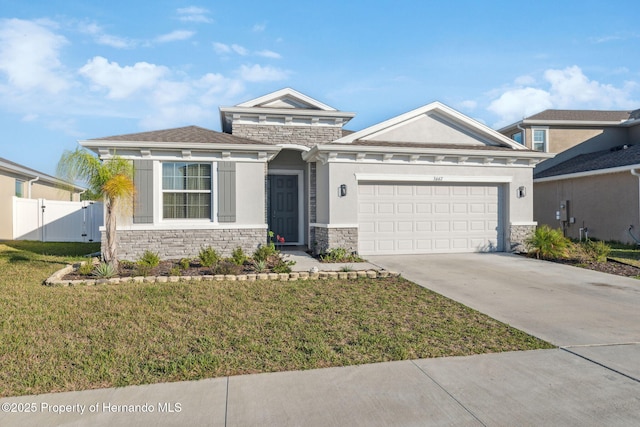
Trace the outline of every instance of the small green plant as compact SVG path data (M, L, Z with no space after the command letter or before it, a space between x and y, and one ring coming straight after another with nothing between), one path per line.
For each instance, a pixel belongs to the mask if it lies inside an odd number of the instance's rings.
M122 260L120 261L119 262L119 267L123 269L133 270L136 266L136 263L132 261L128 260Z
M226 261L226 260L217 264L213 269L213 274L220 275L236 275L242 272L242 267L238 265L231 261Z
M191 264L189 259L187 258L183 258L179 261L179 265L180 269L185 270L189 269Z
M262 245L257 248L253 255L254 260L259 261L266 261L272 256L277 254L278 252L275 247L272 243L266 245Z
M332 249L328 249L326 253L321 255L320 258L322 262L332 263L349 262L362 262L363 260L354 253L349 252L346 248L334 248Z
M209 246L201 249L198 256L200 260L202 266L207 267L213 267L220 259L218 252L213 248Z
M232 256L232 260L235 264L240 266L244 264L247 259L247 257L243 251L242 247L238 247L233 251Z
M136 276L142 276L146 277L150 275L152 270L152 267L148 265L143 263L140 263L136 265Z
M340 269L341 272L350 272L354 271L353 266L349 265L344 265L346 266L342 266Z
M565 237L560 229L553 229L546 225L542 225L536 229L533 235L526 240L526 244L530 253L537 258L551 260L565 258L571 246L570 240Z
M160 258L157 252L153 252L148 250L146 250L143 254L138 260L137 263L138 265L142 264L150 266L152 268L158 266L160 262Z
M596 241L588 240L582 244L585 250L590 257L597 262L606 262L608 257L611 252L612 248L603 241Z
M288 261L283 260L282 258L278 258L278 261L271 267L271 271L275 273L289 273L292 271L291 266L295 265L295 261L290 260Z
M169 272L169 276L181 276L182 271L180 267L181 266L175 266L171 268Z
M114 277L117 275L117 271L113 265L105 262L103 262L95 266L93 270L92 275L98 278L102 279L106 279Z
M85 262L78 267L77 272L78 274L87 276L92 274L94 270L94 265L90 262Z
M266 271L267 269L267 262L264 260L257 260L252 264L254 264L254 268L257 273L262 273Z

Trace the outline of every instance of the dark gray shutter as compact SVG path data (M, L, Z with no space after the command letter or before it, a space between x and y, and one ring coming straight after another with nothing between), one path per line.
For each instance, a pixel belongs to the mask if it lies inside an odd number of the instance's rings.
M218 162L218 222L236 222L236 162Z
M134 204L134 210L133 223L153 223L153 160L134 160L134 182L136 194Z

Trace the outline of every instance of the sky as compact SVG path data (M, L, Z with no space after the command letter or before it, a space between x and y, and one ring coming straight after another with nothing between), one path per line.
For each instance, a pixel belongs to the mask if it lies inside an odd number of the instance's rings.
M640 109L640 35L636 2L570 1L412 1L394 0L252 1L108 0L0 0L0 156L53 176L62 151L75 149L79 140L191 125L221 131L218 107L235 105L288 86L339 110L357 113L345 128L356 131L437 100L496 129L548 108L624 110Z

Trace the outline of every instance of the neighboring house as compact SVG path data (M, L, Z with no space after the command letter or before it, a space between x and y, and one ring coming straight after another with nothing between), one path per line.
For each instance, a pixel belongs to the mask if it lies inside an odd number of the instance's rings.
M87 140L79 142L106 160L115 154L133 160L137 193L133 215L121 219L118 231L120 257L133 260L149 248L166 258L196 255L202 246L213 246L227 256L237 246L250 253L267 241L268 229L285 238L286 244L301 245L320 253L338 246L364 255L450 252L509 251L518 247L535 226L531 194L533 166L550 155L534 152L437 101L355 133L342 128L356 114L340 111L291 89L284 89L234 106L220 108L222 133L193 126Z
M80 201L80 194L84 188L69 184L59 179L2 158L0 158L0 239L13 239L14 209L13 197L32 199L42 199L68 201Z
M502 134L535 151L554 153L560 153L572 147L587 141L597 145L606 145L612 142L618 143L626 137L629 120L640 117L640 110L632 111L573 110L560 110L548 109L498 130Z
M534 169L534 220L539 223L562 229L568 237L579 239L586 236L606 240L613 240L632 243L634 239L628 231L640 236L639 217L640 213L639 188L638 180L634 175L640 167L640 111L560 110L545 110L499 130L503 134L534 150L559 154L539 164Z

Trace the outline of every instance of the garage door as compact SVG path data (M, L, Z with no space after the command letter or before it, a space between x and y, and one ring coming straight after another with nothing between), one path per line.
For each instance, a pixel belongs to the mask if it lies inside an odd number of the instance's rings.
M500 186L483 184L419 184L361 183L358 187L359 252L364 255L369 254L398 254L496 251L503 251L501 215L502 198Z

